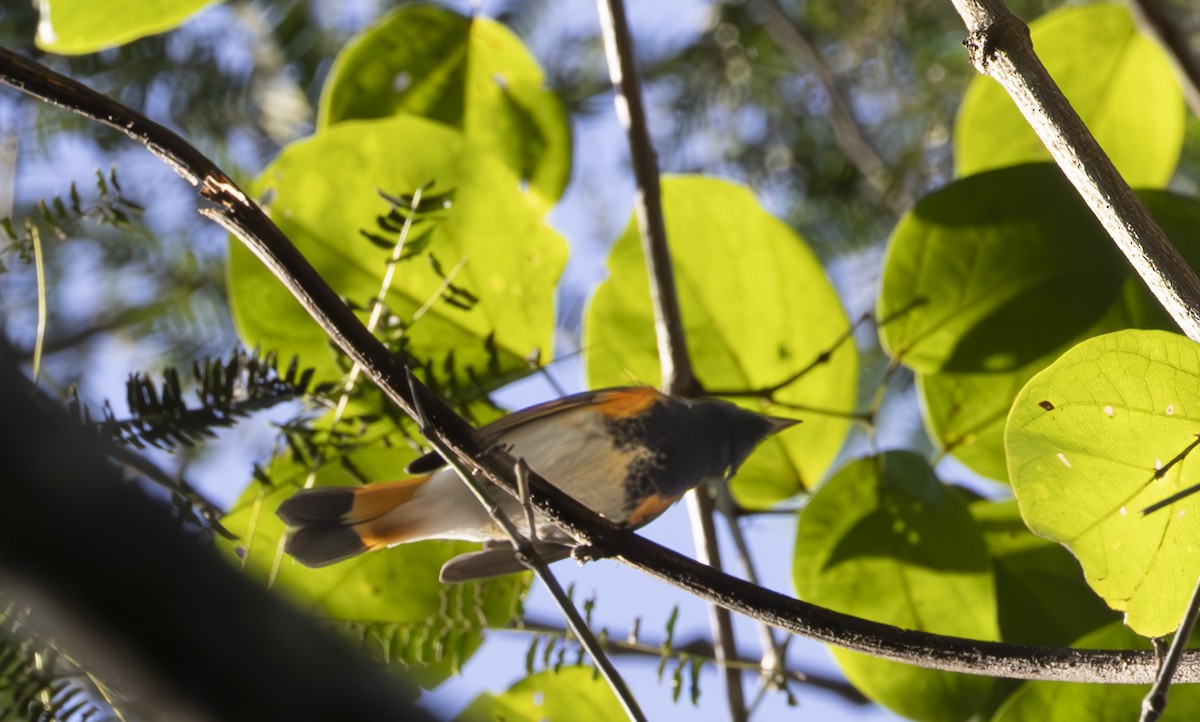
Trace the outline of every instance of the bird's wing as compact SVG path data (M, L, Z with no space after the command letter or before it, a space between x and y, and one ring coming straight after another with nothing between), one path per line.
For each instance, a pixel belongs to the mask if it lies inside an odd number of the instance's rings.
M573 411L586 407L597 413L609 415L615 418L637 414L665 397L651 387L619 387L578 393L532 406L505 416L479 429L486 444L497 443L505 434L521 426L556 415ZM410 463L406 468L406 472L412 474L426 474L445 466L446 462L437 452L429 452Z

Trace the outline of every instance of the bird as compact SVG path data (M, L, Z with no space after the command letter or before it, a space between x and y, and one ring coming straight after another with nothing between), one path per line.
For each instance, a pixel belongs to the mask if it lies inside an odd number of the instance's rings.
M795 419L766 416L717 398L682 399L640 386L593 390L542 403L503 417L479 429L485 448L501 447L571 497L613 522L635 529L649 523L700 482L730 478L756 447L768 437L799 422ZM300 490L280 504L276 512L288 527L284 551L305 567L321 567L379 549L433 538L484 542L484 549L457 556L441 567L441 582L456 583L524 571L511 542L456 473L436 451L417 458L405 468L412 478L350 487L328 487ZM537 550L546 562L566 558L572 547L571 539L546 519L537 517ZM530 533L520 502L500 490L493 496L524 536Z

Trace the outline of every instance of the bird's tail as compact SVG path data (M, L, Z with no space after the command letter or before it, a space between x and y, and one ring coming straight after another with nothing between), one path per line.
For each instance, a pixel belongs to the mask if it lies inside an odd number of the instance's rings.
M422 523L423 514L404 512L401 508L410 502L419 488L432 477L426 475L398 481L355 487L335 487L311 489L299 491L280 505L275 513L291 528L284 550L304 566L321 567L372 550L423 537L426 533Z

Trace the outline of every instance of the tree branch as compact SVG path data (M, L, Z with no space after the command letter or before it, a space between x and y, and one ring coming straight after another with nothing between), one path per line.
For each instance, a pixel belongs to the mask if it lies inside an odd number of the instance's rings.
M1194 116L1200 118L1200 63L1192 52L1187 39L1171 16L1169 10L1161 0L1128 0L1128 5L1139 28L1143 33L1157 41L1165 50L1181 84L1185 101Z
M635 55L622 0L597 0L610 77L615 91L614 99L618 117L629 138L632 165L637 185L635 207L649 278L664 392L694 397L699 389L689 357L668 245L662 209L658 163L649 135Z
M1007 9L1002 0L952 0L970 35L965 43L973 64L983 74L993 77L1004 87L1060 168L1153 294L1187 337L1200 343L1200 281L1179 254L1111 163L1034 53L1027 26Z
M606 634L602 643L610 654L659 659L665 656L683 657L699 657L718 665L732 667L739 670L767 672L759 662L743 657L721 660L717 658L715 647L706 639L697 638L692 641L667 647L664 643L641 642L634 638L625 640ZM844 680L817 672L781 667L774 671L790 682L806 685L834 694L846 702L856 705L868 705L872 702L859 690ZM518 621L517 626L500 628L500 631L523 632L538 635L550 635L561 638L570 639L570 633L567 629L529 619Z
M677 292L661 203L659 170L656 155L650 140L633 43L625 14L623 0L601 0L598 7L617 113L629 139L631 158L638 189L635 204L649 280L661 371L661 388L666 393L679 396L696 396L701 389L690 360ZM713 521L713 503L705 488L689 490L687 503L698 560L721 570L720 552ZM739 656L730 611L710 604L709 609L717 658L722 660ZM732 722L744 722L748 717L740 671L723 666L728 707Z
M886 659L938 670L1020 679L1100 683L1148 684L1155 679L1156 663L1151 652L1122 650L1082 650L979 641L896 628L812 605L757 586L698 563L613 524L531 473L531 500L538 511L583 545L579 552L607 553L672 585L737 612L801 636ZM226 204L203 212L235 233L271 269L349 358L363 364L365 374L404 412L415 412L405 380L405 367L364 326L275 226L223 173L209 179L192 167L179 172L202 186L201 192ZM198 153L177 136L127 108L10 51L0 48L0 81L117 128L148 144L174 167ZM486 479L515 494L512 459L503 450L482 450L474 429L428 390L417 385L433 433L451 445L456 456L467 459ZM1184 653L1175 682L1200 682L1200 653L1191 650ZM5 551L19 561L36 551L37 545L23 543ZM98 114L91 116L79 100ZM136 602L128 612L141 608Z

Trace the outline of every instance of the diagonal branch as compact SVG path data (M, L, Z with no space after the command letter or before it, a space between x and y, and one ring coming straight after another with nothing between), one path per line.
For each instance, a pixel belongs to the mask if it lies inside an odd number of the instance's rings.
M1155 679L1157 664L1151 652L1122 650L1085 650L988 642L906 630L843 614L782 595L707 567L639 536L599 516L534 474L530 474L531 501L538 511L587 548L616 557L672 585L737 612L795 634L881 658L938 670L1019 679L1100 683L1147 684ZM227 204L204 212L225 226L260 257L351 359L363 363L364 372L401 410L415 413L403 366L366 328L272 223L223 173L208 179L196 166L182 167L188 158L200 155L177 136L118 103L0 47L0 82L122 130L144 143L196 184L204 183L202 193ZM501 450L484 451L473 428L429 391L417 385L432 433L445 440L456 456L467 459L488 480L515 494L514 461ZM1200 682L1200 652L1186 651L1176 675L1176 683ZM12 560L38 545L12 548ZM206 159L203 167L216 168Z
M1187 337L1200 342L1200 281L1179 254L1110 161L1047 72L1032 48L1028 27L999 0L952 0L970 34L965 44L975 67L1003 86L1063 172L1153 294Z
M1194 116L1200 117L1200 64L1189 46L1188 40L1162 0L1128 0L1128 5L1140 30L1145 34L1157 41L1164 49L1180 81L1185 101Z

